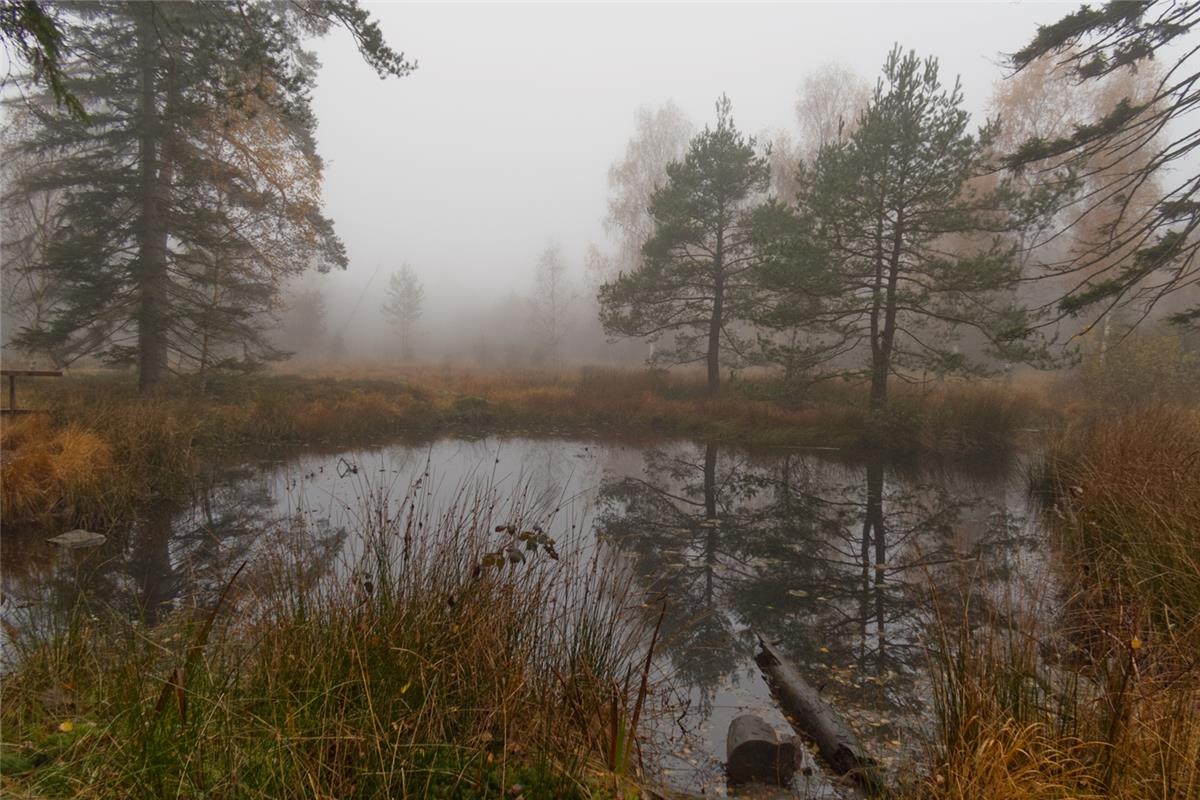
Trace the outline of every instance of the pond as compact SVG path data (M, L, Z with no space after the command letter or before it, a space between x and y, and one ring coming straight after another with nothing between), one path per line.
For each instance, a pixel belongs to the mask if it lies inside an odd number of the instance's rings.
M214 591L241 561L253 558L265 531L302 521L311 547L334 570L347 561L368 495L394 488L400 497L419 480L430 503L446 502L476 484L544 511L550 535L609 551L631 570L653 616L665 601L657 667L666 679L662 708L650 724L654 762L662 780L680 789L724 795L725 733L730 721L745 710L761 714L782 734L791 734L754 660L759 635L775 643L838 710L885 768L912 754L929 728L931 596L947 601L943 608L1010 609L1029 600L1034 585L1044 585L1042 535L1029 503L1020 455L981 467L893 464L878 455L796 450L749 451L723 444L676 441L646 443L508 437L471 440L449 439L335 453L275 452L202 471L188 501L149 503L131 530L98 550L63 554L37 536L5 534L2 580L4 618L16 621L25 610L66 606L82 587L150 623L189 597ZM822 796L831 790L813 778L783 796Z

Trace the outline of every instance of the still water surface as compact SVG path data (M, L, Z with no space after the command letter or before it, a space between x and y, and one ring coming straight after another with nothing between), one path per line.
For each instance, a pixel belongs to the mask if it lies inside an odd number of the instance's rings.
M868 750L888 766L916 749L928 727L929 596L968 598L972 607L1010 608L1042 581L1041 537L1025 491L1021 459L985 468L899 467L878 457L792 450L750 452L732 446L679 441L635 445L599 440L490 438L474 440L451 439L337 453L278 453L204 471L187 502L150 503L132 529L96 552L64 556L38 537L6 535L2 568L3 612L67 603L82 583L111 603L153 621L187 598L213 591L242 560L253 559L264 532L300 520L333 569L352 547L366 495L392 487L398 496L420 478L435 506L478 483L551 512L552 535L608 549L634 572L647 598L667 600L658 665L670 679L669 711L653 720L654 747L666 781L680 788L724 794L722 767L727 724L744 710L760 713L783 734L791 734L754 661L758 634L776 642L856 729ZM817 797L831 791L819 782L800 778L791 795Z

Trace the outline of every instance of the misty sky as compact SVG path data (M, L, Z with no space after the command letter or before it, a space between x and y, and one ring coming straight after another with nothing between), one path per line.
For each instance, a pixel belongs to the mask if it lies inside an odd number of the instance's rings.
M608 166L623 154L639 106L673 100L698 127L712 120L715 97L728 92L739 127L751 133L780 128L795 130L794 102L802 77L830 60L847 64L873 83L893 42L939 58L946 83L961 75L969 109L981 115L1001 71L1000 57L1027 42L1039 24L1052 22L1079 5L1072 3L675 4L552 5L367 3L391 44L421 65L410 77L380 81L362 61L342 31L316 44L323 65L315 98L320 151L327 160L325 206L347 246L351 262L348 272L322 281L338 295L354 291L382 264L363 309L375 309L388 272L407 259L425 280L431 305L493 298L510 290L527 292L539 253L551 238L560 243L574 273L579 274L588 241L604 242Z

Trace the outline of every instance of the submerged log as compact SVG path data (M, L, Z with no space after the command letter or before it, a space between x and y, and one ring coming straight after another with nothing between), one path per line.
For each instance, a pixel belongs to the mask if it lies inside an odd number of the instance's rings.
M791 781L797 766L797 748L794 740L781 741L773 727L755 714L746 713L738 716L730 724L727 735L727 748L726 771L730 784L765 783L777 786L787 786Z
M757 660L781 706L797 730L815 743L821 756L837 774L848 778L869 794L883 788L877 764L866 752L836 712L800 674L797 668L763 637L759 636L760 651Z

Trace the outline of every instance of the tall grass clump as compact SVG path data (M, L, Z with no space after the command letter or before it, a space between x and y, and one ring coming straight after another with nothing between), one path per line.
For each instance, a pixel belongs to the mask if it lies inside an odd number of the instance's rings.
M1155 618L1156 625L1173 630L1197 626L1200 619L1200 466L1200 408L1156 403L1131 407L1114 414L1088 417L1067 428L1048 448L1042 481L1059 522L1056 526L1066 557L1079 565L1074 575L1103 593L1106 604L1133 603Z
M916 400L904 392L899 393L897 405L913 407L911 412L919 418L919 449L936 452L986 454L1013 449L1019 441L1018 433L1021 429L1043 425L1054 417L1054 413L1043 399L1031 389L993 381L943 383Z
M30 415L16 420L0 422L0 501L6 520L19 520L46 516L64 508L89 508L102 504L114 462L112 449L104 439L76 424L55 429L44 416Z
M1200 794L1200 682L1194 653L1184 638L1164 635L1149 642L1123 628L1076 623L1074 627L1050 614L1042 621L1018 627L1011 621L976 627L964 618L940 618L933 648L933 707L936 713L928 774L902 787L900 797L945 800L1051 800L1117 798L1132 800L1188 800Z
M1052 581L1033 613L992 615L983 623L969 612L943 615L935 629L934 704L938 720L933 748L934 771L910 791L914 798L1128 798L1132 800L1183 800L1200 796L1200 537L1200 411L1157 403L1077 420L1052 440L1034 486L1045 493L1045 518L1052 542Z
M218 590L195 597L153 629L120 616L95 601L83 601L65 618L10 630L12 664L2 678L5 778L23 790L48 795L115 797L609 797L631 791L637 774L636 731L650 695L645 613L631 595L630 583L599 551L553 541L544 531L550 514L499 498L491 488L464 489L450 505L435 509L420 481L400 495L367 485L356 531L321 539L296 520L256 542L257 555Z

